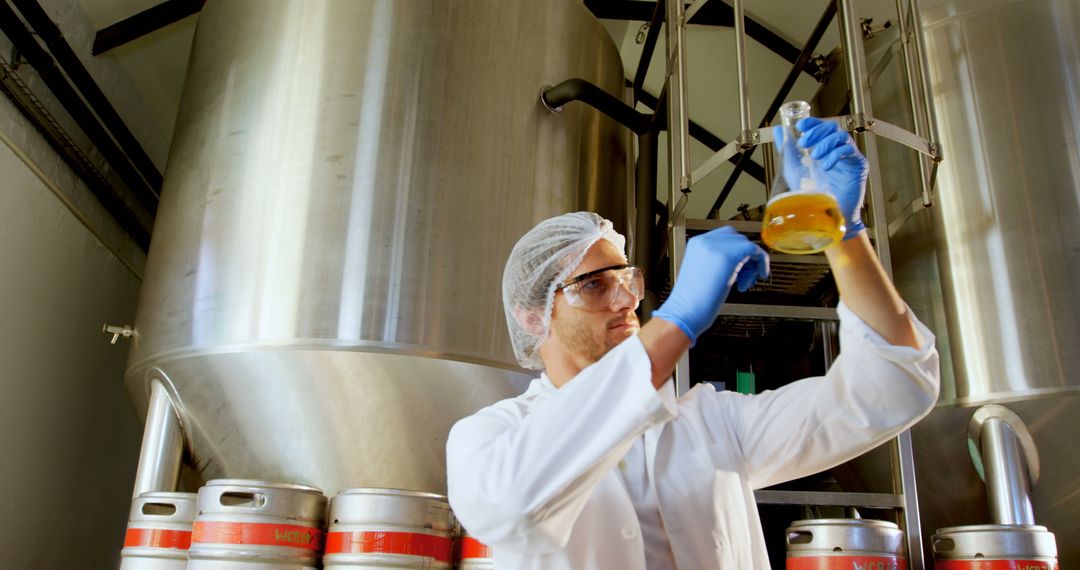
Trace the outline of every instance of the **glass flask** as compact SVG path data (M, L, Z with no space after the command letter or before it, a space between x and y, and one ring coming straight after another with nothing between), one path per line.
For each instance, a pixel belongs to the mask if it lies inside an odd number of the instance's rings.
M810 117L810 105L803 101L790 101L781 106L780 111L782 128L784 133L783 141L776 141L778 154L778 173L765 209L761 238L773 250L791 254L806 254L817 253L840 241L846 231L845 222L835 197L828 189L818 187L819 180L814 175L815 166L809 155L809 150L799 148L795 143L802 134L794 127L801 118Z

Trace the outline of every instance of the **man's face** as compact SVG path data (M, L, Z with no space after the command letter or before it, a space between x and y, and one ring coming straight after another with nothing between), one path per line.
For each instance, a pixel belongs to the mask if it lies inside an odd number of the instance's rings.
M594 363L614 347L638 332L640 325L635 311L638 305L638 299L624 287L620 287L610 306L600 309L588 309L573 307L568 303L564 291L556 292L551 325L552 333L566 352L583 366ZM626 263L626 257L609 241L601 239L589 249L580 265L569 274L570 278L602 268Z

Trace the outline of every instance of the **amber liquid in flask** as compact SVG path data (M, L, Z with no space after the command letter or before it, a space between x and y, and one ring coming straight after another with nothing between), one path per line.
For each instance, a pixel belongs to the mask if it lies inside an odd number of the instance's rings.
M767 203L764 216L762 239L771 249L790 254L809 254L819 252L842 239L845 231L844 219L834 196L826 192L814 191L789 191L776 196Z
M772 195L766 205L761 238L773 250L793 254L809 254L819 252L840 241L846 231L845 222L835 198L828 190L817 188L813 171L815 166L809 156L809 150L797 147L796 142L801 135L795 128L796 123L803 118L810 116L810 105L802 101L792 101L781 106L780 113L784 134L783 141L777 141L780 158L780 174L773 187Z

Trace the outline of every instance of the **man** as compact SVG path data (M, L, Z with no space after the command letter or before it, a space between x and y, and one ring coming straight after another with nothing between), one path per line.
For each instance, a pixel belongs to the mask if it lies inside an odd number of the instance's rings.
M883 443L927 414L937 397L938 367L933 335L915 320L888 280L873 251L860 218L867 167L850 137L833 123L810 118L799 122L799 145L810 150L820 181L834 192L848 225L844 240L825 251L842 297L839 310L842 352L825 376L798 380L778 390L751 396L717 391L703 383L676 400L670 377L677 361L714 320L732 285L744 290L769 272L766 252L727 227L690 239L675 288L647 324L640 326L634 312L644 292L640 270L626 265L623 240L605 219L581 212L544 221L517 242L504 272L504 305L516 355L523 366L544 371L524 395L498 403L456 423L447 443L449 501L463 526L493 549L496 569L761 569L769 566L752 490L822 471Z

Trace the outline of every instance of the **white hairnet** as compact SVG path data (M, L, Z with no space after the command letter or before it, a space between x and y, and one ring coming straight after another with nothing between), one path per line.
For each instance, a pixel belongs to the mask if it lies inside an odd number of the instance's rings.
M544 369L539 354L539 348L549 334L555 290L557 284L570 277L569 273L580 264L589 248L600 239L606 239L625 253L625 238L613 229L612 223L596 214L587 212L574 212L544 220L523 236L514 246L505 267L502 286L504 309L516 358L523 367L536 370Z

